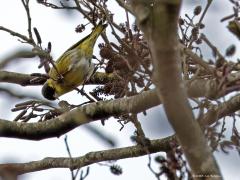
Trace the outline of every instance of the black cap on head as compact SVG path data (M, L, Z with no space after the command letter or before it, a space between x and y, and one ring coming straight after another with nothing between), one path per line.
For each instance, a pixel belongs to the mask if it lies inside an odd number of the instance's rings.
M56 100L56 97L54 97L55 91L55 89L47 85L49 84L45 83L42 88L42 94L46 99L51 100Z

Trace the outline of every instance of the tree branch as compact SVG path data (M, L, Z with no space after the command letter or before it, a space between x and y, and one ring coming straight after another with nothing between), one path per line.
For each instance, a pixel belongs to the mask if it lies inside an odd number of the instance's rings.
M141 145L131 146L122 148L118 148L109 150L98 151L94 152L90 152L83 156L75 158L46 158L39 161L34 161L27 163L0 164L0 175L4 177L4 174L12 173L18 175L30 172L38 171L53 168L68 168L72 170L80 168L95 163L103 161L116 160L137 157L142 156L148 153L143 149ZM171 147L169 142L176 141L176 137L174 135L166 138L155 140L150 141L149 150L150 153L154 153L162 151L168 151Z
M11 137L25 139L36 140L40 140L46 138L54 137L58 137L71 130L81 125L98 120L103 118L107 118L114 115L118 115L126 113L136 113L141 112L154 106L158 105L161 102L156 98L156 94L155 90L150 90L128 98L115 99L117 100L104 101L93 103L77 108L69 112L67 112L57 117L47 121L35 123L14 122L6 120L0 119L0 137Z
M94 152L89 153L84 156L72 159L68 158L46 158L40 161L36 161L27 163L9 164L4 164L0 165L0 175L4 175L10 171L13 173L20 174L52 168L65 168L76 169L94 163L102 161L120 159L131 157L135 157L143 155L146 155L146 152L140 145L135 146L110 150ZM215 116L214 121L209 121L213 111L209 111L204 115L203 122L205 124L210 124L214 122L218 119L224 116L229 115L239 109L240 103L240 95L232 98L228 101L218 106L214 107L215 112L218 112L218 116ZM174 135L160 140L155 140L151 141L151 146L148 148L150 153L169 150L170 147L169 144L172 140L176 140ZM25 131L29 128L32 128L31 125L24 123L15 123L9 122L9 128L15 128L15 126L11 126L14 124ZM48 128L53 130L58 124L51 122L56 120L51 120L46 122L50 124L45 124L45 128L46 127L52 124L51 128ZM0 123L0 132L3 132L5 130L2 128L6 127L1 120ZM145 102L152 102L151 95L145 97ZM47 133L45 132L41 132L41 129L38 129L38 137L42 137L41 133ZM4 133L10 135L11 133L6 128ZM40 127L39 123L32 123L39 127ZM142 109L134 107L135 111ZM82 110L84 108L78 108L77 112ZM28 134L29 138L35 134ZM69 112L64 116L70 116ZM145 93L154 93L154 91L150 92ZM85 108L86 112L90 107L89 108ZM95 115L91 113L91 116L96 116ZM130 100L134 102L134 99ZM33 140L35 136L32 138ZM32 130L35 131L35 129Z
M12 35L15 36L19 37L20 39L34 46L34 42L32 42L32 40L25 36L16 32L2 26L0 26L0 30L7 32Z
M0 71L0 82L11 83L17 84L23 86L31 85L35 85L37 84L32 84L31 82L35 77L28 75L30 74L25 74L13 72L4 71Z
M27 15L28 23L28 30L29 38L32 42L34 45L34 41L32 35L32 30L31 32L32 26L30 13L29 6L29 0L22 0L22 3L25 9Z
M208 174L221 175L217 165L203 134L200 127L196 121L194 121L194 117L187 99L187 94L181 75L181 67L179 53L180 49L178 46L177 32L178 16L181 3L181 0L168 2L164 1L159 1L153 4L149 4L149 2L144 0L132 0L131 4L141 29L143 30L144 34L148 41L152 53L154 70L154 75L153 77L157 88L158 96L162 101L168 118L175 131L181 145L192 170L195 175ZM191 136L189 131L189 130L191 130Z
M19 58L32 58L37 56L38 55L40 54L36 52L34 52L27 50L22 49L22 50L15 51L15 52L3 59L1 59L0 64L0 69L3 69L5 67L11 62L18 59Z
M228 100L229 101L224 102L219 105L214 105L209 108L208 112L204 114L203 118L200 120L200 124L206 126L210 125L216 122L220 119L226 116L230 116L240 109L240 95L236 95Z

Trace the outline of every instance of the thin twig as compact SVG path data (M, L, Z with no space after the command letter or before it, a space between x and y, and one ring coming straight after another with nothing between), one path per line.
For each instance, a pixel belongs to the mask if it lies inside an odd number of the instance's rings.
M29 0L22 0L22 3L24 7L27 14L28 24L28 30L29 38L32 42L32 43L36 44L35 43L32 36L32 32L31 19L29 7Z
M200 38L208 45L217 56L225 61L226 61L224 57L217 48L217 47L213 45L207 37L203 34L201 34Z
M67 134L64 139L65 144L68 155L70 159L71 165L73 163L72 158L72 157L68 143ZM75 176L73 171L74 170L70 169L72 180L75 180Z
M32 45L35 45L34 42L31 42L33 41L26 36L11 30L2 26L0 26L0 30L7 32L12 35L15 36L19 37L22 41L23 39L23 42L26 42Z

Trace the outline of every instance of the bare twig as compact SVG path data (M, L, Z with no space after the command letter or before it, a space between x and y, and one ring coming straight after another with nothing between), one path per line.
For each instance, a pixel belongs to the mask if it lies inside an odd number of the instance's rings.
M72 164L73 163L73 159L70 151L70 148L68 144L67 134L64 139L65 144L67 152L68 152L68 155L70 159L70 163ZM72 180L76 180L75 179L74 171L71 169L70 169Z
M35 46L35 43L32 36L32 30L31 19L29 5L29 1L31 0L22 0L22 3L25 9L27 15L28 23L28 30L29 38L32 42Z
M198 24L201 24L209 8L213 1L214 0L207 0L207 5L206 5L202 14L199 20Z
M15 36L19 37L19 38L25 42L30 43L28 44L34 45L34 41L33 43L32 40L25 36L21 34L11 30L2 26L0 26L0 30L7 32L12 35Z

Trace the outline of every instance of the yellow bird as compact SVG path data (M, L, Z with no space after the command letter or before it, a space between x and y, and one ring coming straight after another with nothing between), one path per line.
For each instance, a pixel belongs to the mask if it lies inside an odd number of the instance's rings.
M65 51L55 63L55 64L50 70L48 74L49 78L45 83L42 88L42 94L46 99L51 100L55 100L60 96L66 93L75 89L89 79L92 74L94 69L94 65L91 61L93 53L93 49L96 41L102 32L102 31L108 26L101 21L100 22L89 35L84 38L75 44Z

